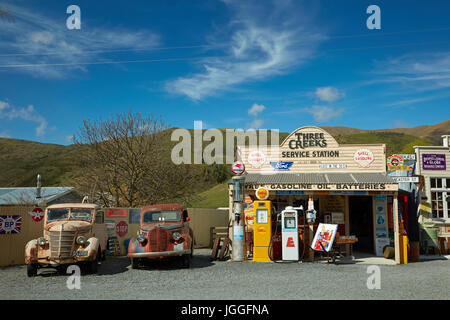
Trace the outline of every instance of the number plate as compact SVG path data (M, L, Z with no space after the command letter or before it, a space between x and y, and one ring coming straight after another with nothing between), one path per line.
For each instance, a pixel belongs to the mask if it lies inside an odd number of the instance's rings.
M85 251L81 250L78 250L73 252L73 256L86 256L88 255L88 251L86 249Z

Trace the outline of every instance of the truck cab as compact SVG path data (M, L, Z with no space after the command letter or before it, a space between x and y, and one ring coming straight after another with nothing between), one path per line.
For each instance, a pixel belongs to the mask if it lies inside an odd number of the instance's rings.
M43 236L28 242L25 248L25 262L27 266L27 274L29 277L37 275L37 269L47 267L58 268L72 264L80 264L86 266L90 273L97 273L98 260L103 260L105 257L107 242L106 228L103 219L103 214L95 204L79 203L69 203L67 204L55 204L47 207L45 211Z
M189 226L190 219L186 208L180 204L161 204L142 207L140 214L140 227L137 236L129 241L128 256L131 260L131 264L133 269L137 268L143 262L154 259L166 259L172 257L179 259L183 267L189 268L193 254L194 238L193 230Z

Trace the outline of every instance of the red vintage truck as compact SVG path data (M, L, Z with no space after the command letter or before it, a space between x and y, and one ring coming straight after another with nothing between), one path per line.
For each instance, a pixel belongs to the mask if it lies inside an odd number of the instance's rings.
M180 204L157 204L143 207L140 212L140 227L136 238L131 238L128 249L128 256L131 260L133 270L146 261L153 259L164 259L173 257L180 260L182 266L186 268L190 267L194 244L194 235L193 231L189 226L190 219L186 208Z

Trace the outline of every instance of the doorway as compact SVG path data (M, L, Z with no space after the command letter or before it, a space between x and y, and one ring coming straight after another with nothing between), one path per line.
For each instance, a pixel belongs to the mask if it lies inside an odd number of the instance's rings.
M368 196L349 196L349 210L350 230L350 234L354 235L358 238L358 242L354 246L354 250L356 251L368 253L374 253L373 220L373 208L372 197Z

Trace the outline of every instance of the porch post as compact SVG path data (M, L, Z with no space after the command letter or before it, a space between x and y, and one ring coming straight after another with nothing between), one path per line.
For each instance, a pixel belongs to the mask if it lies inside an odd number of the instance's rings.
M398 192L395 192L393 199L393 215L394 231L395 261L398 265L399 264L401 263L400 254L401 254L400 247L400 239L399 228L398 207Z

